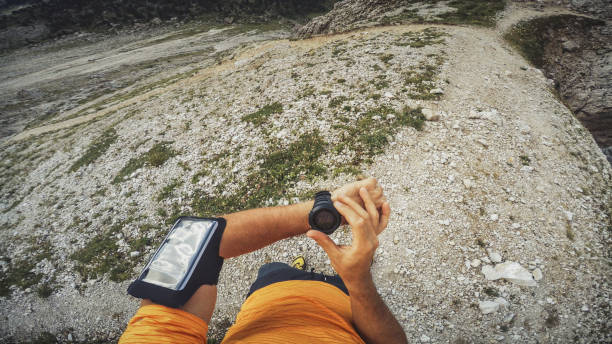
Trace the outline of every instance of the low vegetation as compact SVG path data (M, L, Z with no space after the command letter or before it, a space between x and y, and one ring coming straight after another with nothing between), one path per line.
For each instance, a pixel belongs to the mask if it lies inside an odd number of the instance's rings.
M101 136L91 143L86 152L70 167L70 171L73 172L77 171L80 167L89 165L95 161L106 152L111 145L115 143L118 137L116 132L114 128L110 128L103 132Z
M118 243L122 234L122 228L136 220L133 218L128 218L109 227L101 233L96 235L82 248L73 253L70 258L76 262L75 270L79 273L83 281L100 278L107 274L112 281L119 282L126 280L133 277L133 269L140 260L135 257L131 257L130 252L138 251L142 252L146 246L153 245L161 240L161 236L157 236L150 238L147 234L156 227L147 225L139 226L139 235L134 239L129 238L124 239L128 245L129 250L121 249ZM161 232L157 234L163 235L165 233Z
M251 123L257 126L264 124L268 119L270 115L282 113L283 107L281 103L276 102L271 104L266 105L257 111L243 116L242 119L243 121Z
M415 68L408 70L405 73L404 84L409 97L413 99L430 100L438 100L441 95L432 93L431 92L436 86L435 82L437 77L439 67L443 62L443 58L439 56L435 56L435 64L422 63Z
M147 152L135 158L132 158L113 179L112 183L116 184L128 179L130 175L139 169L147 166L158 167L162 165L170 158L178 154L169 146L172 142L162 142L156 144Z
M333 148L336 153L340 153L344 151L348 153L352 153L353 158L348 165L356 168L363 163L371 163L374 156L382 153L390 138L392 138L402 127L411 126L421 131L425 120L420 108L416 109L406 108L399 112L387 106L381 106L369 110L361 114L356 121L345 124L335 124L334 127L338 132L338 136L341 142Z
M52 255L52 248L49 242L45 241L41 242L34 241L31 247L25 251L29 258L21 259L15 259L3 254L1 260L8 262L8 268L6 272L0 276L0 296L9 296L11 291L10 287L14 286L22 290L32 287L40 283L43 278L43 274L32 271L38 263L45 259L51 259ZM40 288L51 288L50 285L43 284ZM47 297L46 292L43 290L40 296Z
M223 184L217 187L218 195L211 195L199 190L195 194L191 206L199 216L208 216L222 214L242 209L252 208L266 205L270 201L276 201L280 199L298 196L291 191L297 182L304 179L311 180L315 177L325 175L327 171L324 166L319 160L324 153L327 145L317 130L300 136L297 140L285 148L280 147L272 148L270 154L260 156L261 164L241 182L237 182L238 186L234 192L228 195L223 195L223 191L228 189L229 185Z
M444 13L439 15L440 21L449 24L463 24L484 26L491 27L495 25L495 18L497 13L505 8L506 4L506 0L455 0L450 2L446 5L457 9L456 11Z

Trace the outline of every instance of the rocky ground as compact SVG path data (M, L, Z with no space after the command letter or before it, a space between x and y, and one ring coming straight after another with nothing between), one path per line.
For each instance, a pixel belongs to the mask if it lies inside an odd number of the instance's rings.
M88 75L120 71L110 79L127 77L121 70L168 51L199 51L192 61L157 65L145 79L137 67L130 87L120 87L113 93L55 107L57 114L40 120L26 130L16 125L12 135L2 141L0 259L3 272L0 285L0 339L5 342L44 338L63 342L116 340L138 305L124 292L177 214L210 215L254 206L291 203L310 196L314 190L338 186L363 174L377 177L389 196L393 214L372 268L380 293L413 341L449 343L488 342L609 342L611 168L590 134L553 93L550 81L503 40L507 18L520 19L521 6L513 4L498 16L499 28L424 24L381 26L301 40L276 39L289 31L230 27L207 28L179 35L151 36L146 46L120 36L55 52L34 51L17 63L17 55L5 55L1 68L8 71L26 68L0 80L0 91L8 93L41 86L71 75L85 80ZM209 335L218 340L231 324L261 263L291 260L292 255L305 254L310 267L332 274L326 254L306 237L297 237L225 262L219 285L219 296ZM492 267L502 268L519 263L518 275L493 276ZM69 54L81 52L66 64L43 58L47 54ZM351 239L346 228L332 235L340 243Z

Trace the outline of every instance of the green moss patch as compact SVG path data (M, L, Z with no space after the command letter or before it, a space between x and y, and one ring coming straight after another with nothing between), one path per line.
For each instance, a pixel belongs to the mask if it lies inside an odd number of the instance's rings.
M338 135L342 140L334 149L336 153L340 153L345 150L354 153L352 160L348 166L356 167L363 163L371 163L374 156L383 153L385 147L396 132L402 127L411 126L419 130L423 128L424 118L420 109L411 109L406 107L400 112L386 106L382 106L368 110L361 114L359 118L354 122L347 124L340 124L334 125L334 129L338 130Z
M440 44L444 42L443 36L446 36L447 34L434 28L427 28L422 31L412 31L403 33L400 38L395 41L393 45L400 46L409 46L413 48L421 48L430 45Z
M95 236L82 248L73 253L70 258L77 263L75 268L82 278L83 281L100 278L106 274L108 274L111 280L117 282L123 281L131 278L134 266L139 262L138 258L133 258L129 256L129 252L122 252L118 244L118 240L117 236L121 231L123 227L134 220L133 217L112 226L101 233ZM141 226L139 229L139 234L137 239L125 239L130 248L129 251L143 251L146 245L153 245L155 240L147 237L146 232L151 230L152 226Z
M175 189L183 185L184 181L180 180L174 179L169 184L162 188L162 189L157 196L156 199L159 202L169 198L170 197L174 194Z
M328 107L333 108L335 108L339 106L349 99L348 97L344 96L339 96L332 98L329 102Z
M264 206L270 201L274 202L282 198L296 196L291 190L297 182L303 179L310 180L318 176L326 175L326 168L319 160L326 150L327 145L317 130L301 136L287 147L280 147L272 148L272 153L260 157L263 161L256 170L247 176L246 180L240 183L236 191L228 195L222 195L228 185L220 185L217 190L218 196L199 191L196 192L191 205L195 212L201 216L217 215L239 210Z
M261 125L267 122L269 116L273 114L282 113L283 107L281 103L276 102L271 104L266 105L257 111L249 114L245 115L241 118L243 121L251 123L257 126Z
M51 259L51 244L45 241L46 242L37 243L25 252L29 257L25 259L13 259L7 255L3 255L1 259L8 262L8 271L4 274L0 275L0 296L6 296L10 295L10 287L13 286L23 290L36 285L43 279L43 274L32 272L38 263L44 259Z
M92 163L105 153L111 145L115 143L118 137L116 132L114 128L110 128L102 133L102 135L89 145L86 152L70 167L70 171L73 172L77 171L80 167L88 165Z
M439 66L443 63L443 58L437 55L435 63L436 64L422 63L414 69L407 70L404 74L404 83L409 97L413 99L430 100L436 100L440 98L440 94L432 94L431 91L436 87L435 83L439 70Z
M452 7L457 9L457 11L445 13L438 16L441 22L452 24L461 24L476 25L490 27L495 26L495 17L497 13L505 8L506 4L506 0L456 0L448 3L447 6Z
M125 180L135 171L145 166L149 166L158 167L164 164L169 159L178 154L169 146L172 142L163 142L155 144L148 152L130 160L115 177L111 183L116 184Z

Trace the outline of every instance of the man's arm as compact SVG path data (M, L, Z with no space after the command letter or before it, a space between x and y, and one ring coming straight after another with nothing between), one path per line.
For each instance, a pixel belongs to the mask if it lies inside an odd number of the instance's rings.
M253 209L222 216L228 221L220 245L220 257L228 258L237 256L260 249L277 241L294 236L306 233L310 228L308 221L308 215L313 205L313 201L293 205L276 207ZM348 197L358 203L362 202L358 190L363 187L371 194L374 203L379 209L385 200L382 189L373 177L360 181L348 184L334 191L332 195L332 200L336 200L339 196Z
M359 191L365 208L350 198L339 196L334 205L341 215L342 214L351 226L353 235L351 246L338 246L326 234L312 230L306 234L314 240L326 251L334 268L343 280L349 292L354 325L364 340L368 343L408 343L403 329L383 301L377 291L370 273L370 267L375 251L379 244L377 235L384 230L388 222L390 211L389 205L385 202L382 206L382 216L378 211L367 190L363 188Z
M227 222L220 245L219 255L224 258L235 257L264 247L282 239L305 233L309 230L308 215L313 205L313 201L293 205L276 207L253 209L230 214L223 216ZM202 285L181 309L200 317L209 324L215 306L217 290L216 286ZM382 189L373 177L356 182L347 184L334 191L332 195L332 200L337 200L340 196L362 203L359 193L360 188L366 188L372 196L374 203L381 207L385 199ZM151 300L142 299L141 306L154 304Z

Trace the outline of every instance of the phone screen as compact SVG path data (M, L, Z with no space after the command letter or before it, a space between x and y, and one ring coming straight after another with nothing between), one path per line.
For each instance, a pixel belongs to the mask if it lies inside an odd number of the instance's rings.
M180 218L172 228L164 241L145 268L141 279L146 282L170 289L175 290L179 290L183 289L191 274L195 265L198 261L205 249L216 227L217 222L213 220L189 218Z

